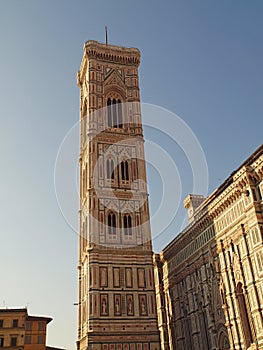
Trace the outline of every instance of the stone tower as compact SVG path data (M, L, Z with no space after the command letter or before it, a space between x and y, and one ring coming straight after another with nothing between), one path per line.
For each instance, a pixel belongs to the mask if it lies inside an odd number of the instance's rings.
M79 304L78 337L77 346L78 350L90 349L103 350L159 350L160 344L157 321L153 271L152 252L144 151L144 141L142 131L138 77L138 68L140 61L140 53L138 49L115 46L89 41L84 44L84 52L78 76L78 84L80 88L80 115L81 125L80 130L80 204L79 267Z

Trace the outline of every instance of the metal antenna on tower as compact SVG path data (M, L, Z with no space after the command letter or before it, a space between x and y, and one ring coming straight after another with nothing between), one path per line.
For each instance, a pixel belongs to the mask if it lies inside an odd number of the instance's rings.
M108 33L107 26L105 26L105 34L106 44L108 44Z

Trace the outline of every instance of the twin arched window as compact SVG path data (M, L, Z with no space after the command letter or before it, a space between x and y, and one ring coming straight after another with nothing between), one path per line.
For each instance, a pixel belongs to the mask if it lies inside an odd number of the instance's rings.
M129 181L129 164L127 160L126 161L122 161L121 164L121 176L122 180Z
M107 227L109 236L111 236L111 237L116 235L116 214L112 212L109 212L107 218ZM132 219L130 214L125 214L123 217L123 221L124 235L127 236L131 237L132 235Z
M110 158L106 160L106 175L107 179L115 180L114 160ZM121 179L124 181L129 181L129 163L126 159L125 161L122 161L120 165L121 175Z
M122 119L122 106L121 101L122 100L113 98L114 99L108 98L107 103L107 115L108 127L121 128L122 128L123 124Z

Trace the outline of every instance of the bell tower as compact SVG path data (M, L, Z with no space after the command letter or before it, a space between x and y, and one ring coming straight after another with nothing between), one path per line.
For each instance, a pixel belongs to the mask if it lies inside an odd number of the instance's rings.
M84 46L84 52L78 76L78 85L80 90L80 183L79 238L79 309L77 350L91 349L96 350L160 350L160 342L157 321L153 271L152 251L145 163L140 104L140 98L138 78L138 69L140 61L140 53L138 49L102 44L95 41L87 41Z

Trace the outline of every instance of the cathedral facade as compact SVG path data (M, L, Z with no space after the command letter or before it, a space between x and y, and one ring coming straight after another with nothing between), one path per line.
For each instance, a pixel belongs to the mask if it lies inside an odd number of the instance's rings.
M156 254L154 258L158 320L161 336L162 349L190 350L263 349L263 315L262 311L263 299L263 214L262 206L263 190L263 146L261 146L217 189L207 199L197 195L190 195L185 199L184 204L187 209L190 223L160 254Z

